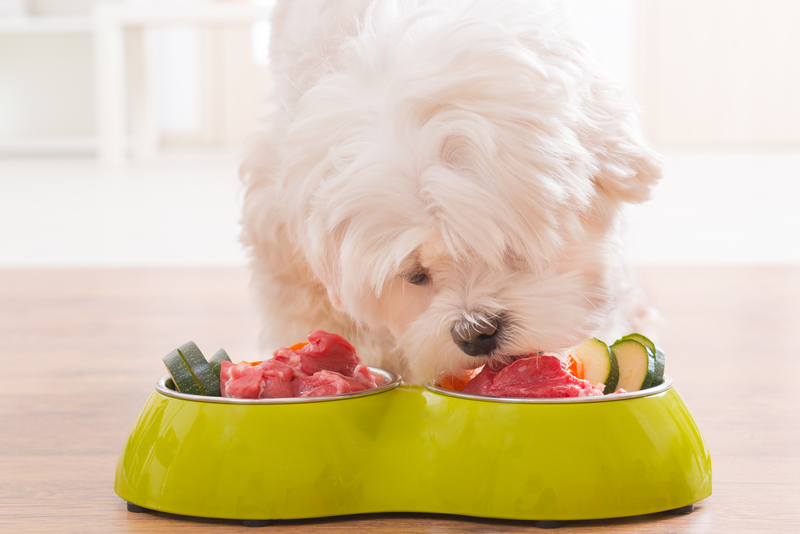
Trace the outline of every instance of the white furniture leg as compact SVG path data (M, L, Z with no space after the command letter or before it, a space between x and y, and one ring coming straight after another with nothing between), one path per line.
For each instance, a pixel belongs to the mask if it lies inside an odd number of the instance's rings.
M145 29L140 26L131 27L127 36L129 77L128 91L130 95L131 151L134 158L144 160L155 158L158 148L158 133L157 129L154 97L147 71L148 60L145 39Z
M102 162L113 165L120 165L125 162L126 124L126 101L125 86L126 82L125 63L124 31L122 25L108 15L100 4L95 15L94 51L95 57L95 91L98 159Z

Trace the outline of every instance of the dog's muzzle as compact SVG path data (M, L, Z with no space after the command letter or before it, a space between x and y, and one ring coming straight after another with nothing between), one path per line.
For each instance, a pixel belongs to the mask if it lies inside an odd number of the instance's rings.
M493 318L482 318L477 320L471 321L465 319L461 319L454 324L451 329L451 333L453 340L463 352L471 356L482 356L487 355L497 348L497 337L499 326L497 320Z

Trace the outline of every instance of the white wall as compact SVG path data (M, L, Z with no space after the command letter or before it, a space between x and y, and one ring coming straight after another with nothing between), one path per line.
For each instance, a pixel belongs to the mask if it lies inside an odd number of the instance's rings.
M0 154L13 153L59 153L63 151L90 154L92 150L94 130L94 86L92 76L92 41L88 16L96 0L26 0L27 12L31 18L48 17L84 18L83 28L66 32L0 32Z
M22 34L0 35L0 142L21 136L44 137L67 135L88 136L94 133L92 67L92 43L89 34L74 34L43 36Z
M570 29L586 44L597 61L615 78L632 98L637 98L636 7L636 0L564 0L566 14Z
M800 6L800 2L792 0L641 0L639 4L640 52L640 96L643 106L649 113L646 124L649 136L660 145L706 147L719 146L800 148Z
M202 89L200 85L201 76L200 31L197 27L175 27L155 28L148 30L145 36L151 88L156 96L157 110L157 123L160 132L175 135L194 135L202 129Z

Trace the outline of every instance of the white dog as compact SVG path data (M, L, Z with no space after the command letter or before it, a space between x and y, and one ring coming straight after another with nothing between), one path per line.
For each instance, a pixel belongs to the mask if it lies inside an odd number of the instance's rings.
M352 342L365 363L400 371L408 381L421 381L519 355L544 352L562 355L581 341L619 326L622 274L619 215L624 203L644 201L661 173L661 161L641 137L635 110L579 43L561 32L548 6L512 0L279 0L273 18L271 53L276 82L276 111L268 131L259 138L242 170L246 186L242 237L252 253L254 283L264 316L263 348L267 351L303 340L315 328L339 333Z

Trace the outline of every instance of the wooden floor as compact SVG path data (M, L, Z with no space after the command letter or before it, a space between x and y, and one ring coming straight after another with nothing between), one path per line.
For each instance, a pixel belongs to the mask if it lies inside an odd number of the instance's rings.
M132 514L112 490L116 460L131 425L158 378L164 374L161 358L167 350L191 339L210 352L224 346L235 359L255 358L255 322L247 298L245 271L233 269L171 270L107 270L4 270L0 276L0 532L253 532L235 522L189 519L163 514ZM574 522L558 532L800 532L800 267L653 267L639 269L641 282L664 317L659 338L667 354L667 369L692 411L711 449L714 493L687 516L654 515L614 520ZM390 514L277 523L263 532L530 532L529 523L442 516Z

